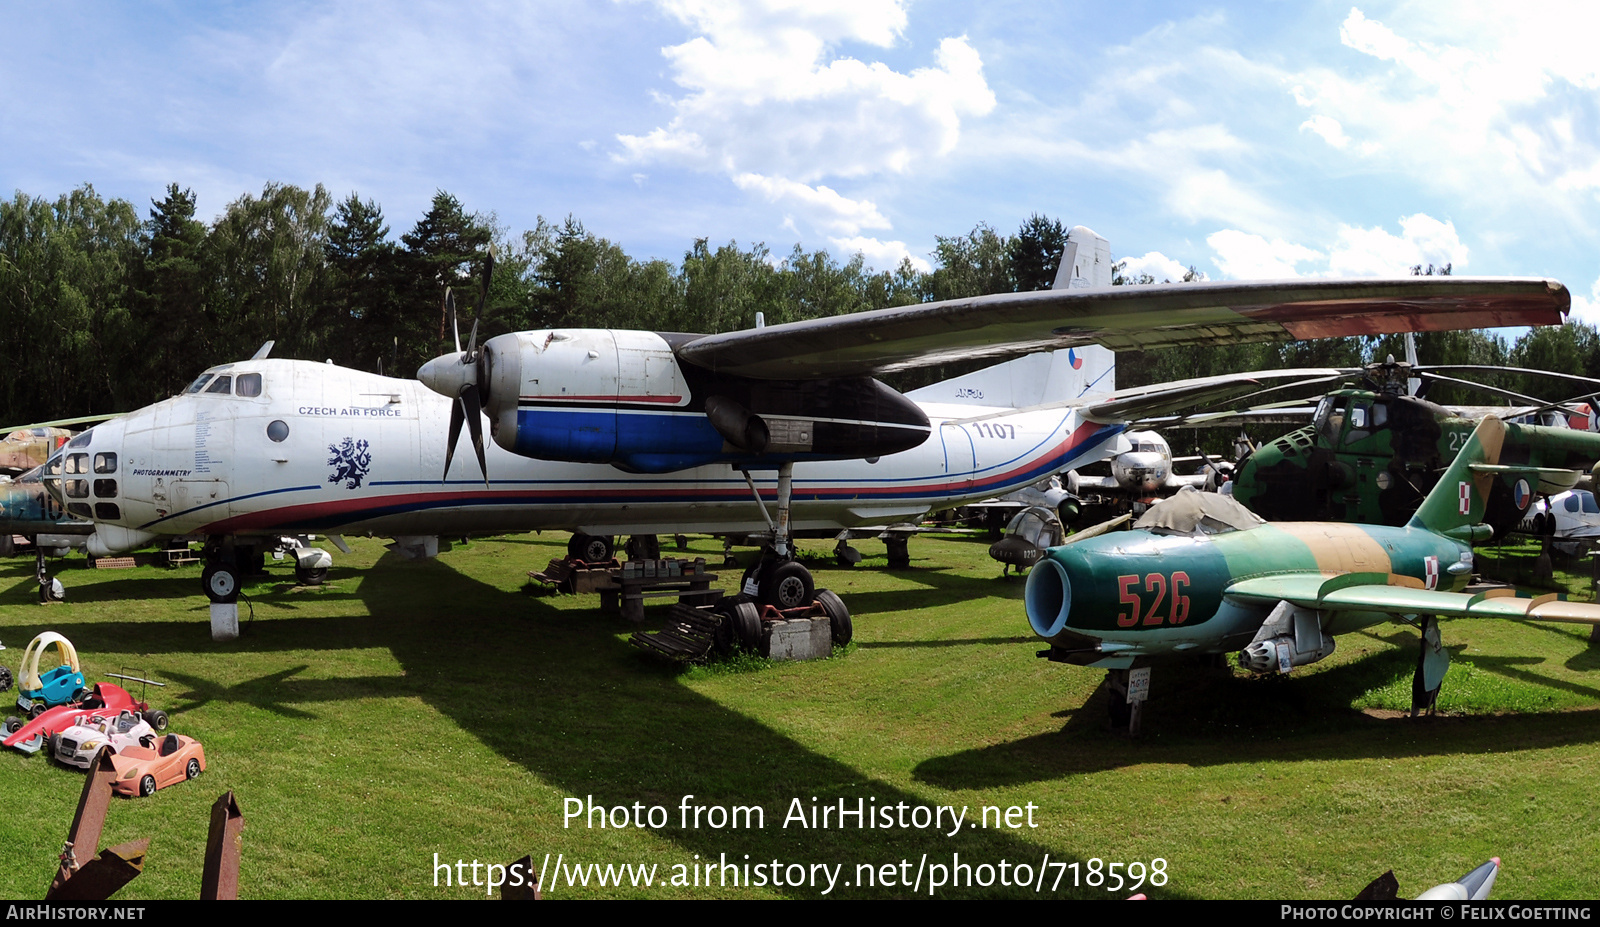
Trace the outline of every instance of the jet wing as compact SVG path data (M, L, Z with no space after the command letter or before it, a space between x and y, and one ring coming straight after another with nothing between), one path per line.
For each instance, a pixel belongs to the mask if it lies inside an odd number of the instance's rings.
M1523 599L1507 588L1473 594L1426 590L1416 578L1380 573L1354 573L1329 576L1317 572L1262 577L1233 583L1224 592L1224 598L1240 604L1271 605L1283 600L1307 609L1330 611L1374 611L1397 615L1432 615L1457 618L1494 618L1577 623L1600 625L1600 604L1560 601L1555 593Z
M1560 324L1571 298L1563 284L1547 279L1436 277L1387 279L1193 283L1036 291L940 301L710 335L678 344L675 351L682 362L725 373L764 379L806 379L877 374L959 360L986 359L998 361L1042 351L1097 343L1113 350L1141 350L1172 346L1533 325Z

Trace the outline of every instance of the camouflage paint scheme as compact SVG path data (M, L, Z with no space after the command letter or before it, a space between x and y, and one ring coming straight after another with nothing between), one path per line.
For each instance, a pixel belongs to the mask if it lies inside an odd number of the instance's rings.
M75 536L77 544L48 543L42 546L53 547L77 546L93 529L93 523L67 515L58 501L44 489L39 467L13 480L0 482L0 534L8 538L14 534L36 539L42 535Z
M1475 427L1475 421L1455 415L1441 406L1410 396L1349 389L1330 392L1316 411L1315 422L1262 446L1241 463L1235 476L1234 497L1268 521L1319 520L1394 526L1404 525L1445 467L1454 459ZM1537 467L1588 470L1600 457L1600 434L1555 428L1532 446L1507 448L1505 463ZM1485 520L1500 536L1520 522L1532 498L1526 496L1519 507L1511 485L1503 485L1491 494Z
M1483 518L1487 499L1496 484L1539 477L1536 470L1505 465L1552 436L1554 429L1504 424L1490 416L1465 440L1463 450L1408 524L1400 527L1309 522L1273 524L1201 537L1134 531L1113 533L1051 550L1030 575L1024 599L1033 631L1052 644L1051 660L1120 670L1176 655L1230 653L1250 643L1280 601L1315 612L1324 635L1335 636L1403 616L1430 615L1503 617L1600 623L1600 605L1460 593L1471 578L1471 542L1489 536Z
M44 426L17 429L0 438L0 472L13 473L22 473L42 465L49 456L72 436L72 432L64 428Z

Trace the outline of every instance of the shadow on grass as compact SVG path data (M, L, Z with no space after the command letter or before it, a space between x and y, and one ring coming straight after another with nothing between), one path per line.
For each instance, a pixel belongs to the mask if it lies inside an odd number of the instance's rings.
M708 806L758 805L765 810L765 827L738 831L668 827L655 833L679 848L683 863L735 861L843 864L839 894L848 897L927 897L929 888L855 886L857 864L934 863L949 863L954 853L969 864L1050 860L1052 866L1086 862L1002 829L966 829L954 839L934 830L784 827L794 800L806 809L831 803L926 806L930 800L868 776L682 684L679 669L648 659L624 641L636 625L589 609L560 609L543 600L481 583L439 561L399 565L386 558L366 572L354 593L366 606L360 614L317 618L275 612L262 618L262 605L276 605L289 596L275 590L257 598L258 618L238 641L222 644L209 640L206 602L197 595L183 620L75 623L70 632L100 653L286 652L288 667L228 686L189 672L165 672L178 687L171 691L178 712L217 702L242 702L286 718L317 722L317 704L386 696L420 699L479 741L565 795L605 805L662 805L676 818L681 801ZM306 654L352 647L383 647L396 657L402 672L384 677L305 678ZM995 887L943 888L936 897L1040 897L1031 889ZM530 833L561 824L561 807L530 809ZM817 898L818 889L808 885L775 888L791 898ZM1045 897L1104 897L1104 892L1064 888Z

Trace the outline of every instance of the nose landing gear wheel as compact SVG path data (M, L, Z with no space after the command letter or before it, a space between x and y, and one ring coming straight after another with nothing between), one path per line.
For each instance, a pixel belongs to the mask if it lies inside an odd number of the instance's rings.
M212 602L221 604L237 602L239 586L239 574L237 568L230 564L212 564L203 570L202 581L206 594Z
M798 562L789 561L773 563L764 570L760 585L762 602L784 610L807 606L814 600L814 583L809 570Z

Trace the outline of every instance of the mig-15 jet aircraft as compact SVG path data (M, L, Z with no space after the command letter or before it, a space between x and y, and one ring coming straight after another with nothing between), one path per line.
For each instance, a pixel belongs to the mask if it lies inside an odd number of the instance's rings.
M1241 665L1258 673L1285 672L1333 654L1336 636L1392 620L1410 622L1421 629L1423 652L1413 684L1413 713L1432 706L1449 660L1438 635L1437 617L1476 617L1600 624L1600 605L1557 601L1555 594L1518 599L1509 588L1466 595L1473 568L1472 543L1488 540L1493 529L1484 523L1493 487L1504 482L1526 495L1543 470L1527 463L1529 453L1554 440L1564 447L1576 433L1591 442L1590 456L1600 455L1600 435L1505 423L1487 416L1465 440L1459 453L1407 524L1400 527L1317 522L1265 522L1223 495L1186 491L1150 509L1131 531L1111 533L1052 549L1031 571L1025 591L1026 612L1033 631L1052 646L1040 654L1053 661L1108 669L1113 724L1138 726L1128 687L1147 690L1150 675L1129 676L1163 660L1238 652Z
M420 383L302 361L257 358L206 370L184 393L84 432L46 462L44 479L68 511L96 522L87 549L98 556L133 549L167 534L208 537L204 588L215 603L235 598L242 566L272 537L307 532L393 536L402 549L435 553L439 537L551 528L592 535L773 530L773 550L745 588L779 607L809 602L814 584L788 544L791 531L890 523L1015 489L1105 453L1131 418L1187 400L1244 391L1234 376L1148 387L972 420L974 396L911 399L872 378L876 373L959 359L1007 360L1043 350L1075 349L1087 368L1110 364L1109 349L1423 330L1559 323L1571 300L1561 284L1543 279L1410 278L1120 287L1086 285L1110 275L1107 241L1079 226L1070 234L1059 289L944 301L713 335L567 329L501 335L437 358L419 370ZM480 473L448 471L463 427L469 431Z

